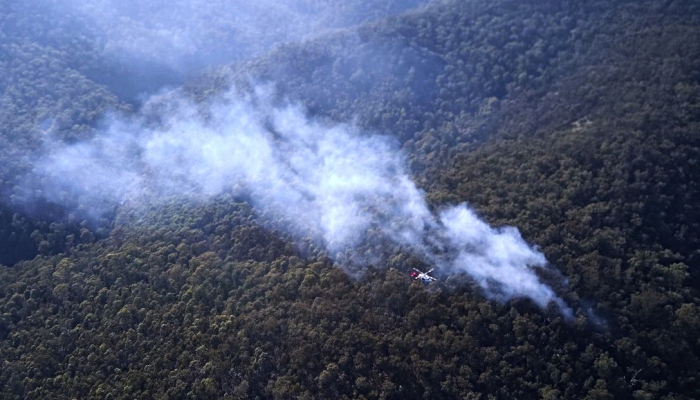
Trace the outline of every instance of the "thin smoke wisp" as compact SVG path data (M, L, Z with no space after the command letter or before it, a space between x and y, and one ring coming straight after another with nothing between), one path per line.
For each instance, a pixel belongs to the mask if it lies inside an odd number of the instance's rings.
M365 134L350 124L328 124L308 117L302 107L291 105L277 106L267 88L246 96L233 92L205 107L180 99L168 111L157 128L152 128L137 118L112 118L103 132L90 141L67 145L54 143L34 168L42 187L36 189L49 200L64 204L77 196L80 206L98 215L107 204L129 200L137 203L144 192L166 195L207 197L226 192L245 194L262 216L293 236L318 240L331 256L357 248L370 231L379 232L383 238L398 246L408 248L444 275L467 273L490 297L504 301L516 297L528 297L542 308L554 302L565 316L571 316L571 310L535 273L533 268L545 268L547 263L543 255L524 240L515 227L492 228L464 204L445 209L436 215L429 208L421 191L412 181L396 143L389 137Z
M364 22L392 16L425 5L428 0L392 0L380 2L353 0L344 2L295 0L280 1L262 0L253 1L241 0L211 0L198 2L190 0L152 0L147 2L132 0L64 0L58 9L60 13L67 9L75 12L90 24L101 38L104 53L127 63L135 63L141 68L150 63L161 64L178 71L197 69L215 64L250 58L271 48L276 44L301 40L330 30L349 27Z

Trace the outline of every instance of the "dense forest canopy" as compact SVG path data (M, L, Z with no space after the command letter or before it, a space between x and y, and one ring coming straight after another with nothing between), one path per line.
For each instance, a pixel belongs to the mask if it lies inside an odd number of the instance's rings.
M700 196L700 3L688 0L512 1L508 0L352 2L300 1L253 6L248 2L121 2L8 1L0 5L0 395L8 399L136 398L289 399L455 399L698 399L700 352L700 213L695 203ZM436 282L426 286L410 279L409 271L435 268ZM499 264L489 260L517 248L522 258Z

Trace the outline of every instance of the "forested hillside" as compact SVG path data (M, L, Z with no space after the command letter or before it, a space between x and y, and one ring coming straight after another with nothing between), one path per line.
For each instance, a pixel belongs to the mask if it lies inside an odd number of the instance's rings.
M693 1L544 1L441 1L394 16L420 2L397 2L366 17L329 25L337 29L299 41L258 47L249 58L230 54L230 64L183 75L148 59L141 72L104 50L117 37L96 29L89 13L12 1L0 7L0 249L0 396L4 399L420 399L691 399L700 397L700 236L700 167L700 5ZM38 183L32 187L37 161L59 144L94 141L104 133L105 115L138 116L155 129L167 123L158 118L181 96L204 106L232 88L243 91L272 86L279 100L301 103L311 117L329 124L352 123L364 131L391 136L434 213L464 201L494 227L515 226L550 262L536 273L572 310L573 318L557 307L540 308L530 298L495 299L471 276L435 272L439 280L426 286L411 279L411 268L430 269L430 261L372 231L346 256L382 254L353 270L311 236L299 236L262 217L266 212L253 198L228 190L204 199L148 193L137 201L111 201L101 215L92 214L78 196L67 202L54 202ZM166 84L183 84L144 104L133 99ZM210 32L198 31L198 38L220 37L226 24L216 23ZM136 17L121 24L146 24Z

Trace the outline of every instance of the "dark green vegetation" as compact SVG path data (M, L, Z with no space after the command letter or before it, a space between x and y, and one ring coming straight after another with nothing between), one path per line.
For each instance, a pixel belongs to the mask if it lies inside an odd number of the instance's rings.
M516 225L570 281L560 292L578 314L573 324L522 299L500 304L489 302L468 287L445 282L425 288L406 279L407 257L396 256L354 281L309 243L301 244L256 225L250 205L224 195L206 204L154 203L147 210L121 207L113 219L79 225L61 210L38 214L4 205L0 212L0 312L0 395L3 399L328 398L405 399L461 398L688 399L700 397L700 294L700 217L696 202L700 195L700 8L694 1L502 1L441 5L307 43L280 47L262 58L213 72L185 87L198 98L248 76L277 82L283 92L306 103L313 113L342 121L356 116L363 127L396 135L402 142L416 178L434 206L468 200L492 225ZM88 78L101 63L90 39L28 9L20 17L0 8L0 195L12 205L14 185L28 166L48 120L63 141L91 136L98 117L107 109L123 107L111 92Z

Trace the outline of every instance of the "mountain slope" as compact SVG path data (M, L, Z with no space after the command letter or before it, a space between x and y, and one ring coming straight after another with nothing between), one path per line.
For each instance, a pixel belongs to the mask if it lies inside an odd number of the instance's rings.
M576 321L568 322L554 309L541 310L526 299L492 303L459 276L426 287L411 281L405 271L425 265L408 251L398 250L393 257L371 265L359 279L348 275L311 239L296 240L261 223L248 200L224 194L203 203L160 198L147 205L125 204L117 207L113 218L98 224L62 220L60 215L36 216L35 226L23 220L28 215L4 205L0 233L33 247L18 252L6 245L0 276L0 385L1 398L228 398L351 398L355 399L450 398L697 399L700 314L698 262L698 153L700 54L698 5L691 1L473 2L434 4L427 9L298 44L285 45L260 58L213 71L186 84L182 91L201 102L234 83L272 81L283 95L303 102L316 117L345 122L354 118L364 129L392 134L401 142L415 177L435 209L461 201L470 202L493 226L516 225L529 242L537 244L560 274L542 274L576 311ZM6 193L11 196L18 171L31 164L25 156L41 141L39 100L68 113L59 131L66 137L97 134L95 119L103 110L119 106L113 94L62 64L62 53L32 45L29 38L23 48L40 48L35 56L9 58L18 65L3 83L3 97L16 108L2 115L8 122L2 132ZM40 83L59 71L58 81L81 90L64 94ZM47 91L15 96L18 86ZM32 63L44 54L56 61Z

